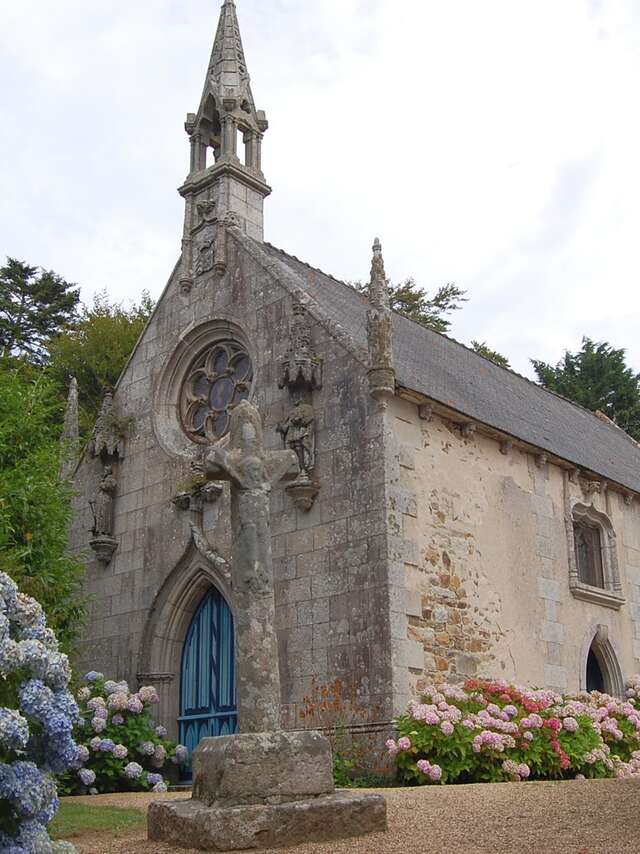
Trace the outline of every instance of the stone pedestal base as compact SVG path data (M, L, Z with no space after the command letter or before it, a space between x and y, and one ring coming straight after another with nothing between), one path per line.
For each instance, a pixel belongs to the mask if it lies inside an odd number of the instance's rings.
M254 733L203 739L192 756L194 784L192 800L153 803L148 812L148 838L175 846L210 851L230 851L286 847L309 841L325 841L386 830L386 802L381 795L345 791L335 792L332 774L331 748L328 739L318 731Z
M210 851L234 851L270 848L282 848L312 841L327 841L387 830L386 803L382 795L361 793L349 790L307 799L273 805L259 804L220 808L207 806L196 800L151 803L148 815L148 838L152 841L162 842L179 847Z

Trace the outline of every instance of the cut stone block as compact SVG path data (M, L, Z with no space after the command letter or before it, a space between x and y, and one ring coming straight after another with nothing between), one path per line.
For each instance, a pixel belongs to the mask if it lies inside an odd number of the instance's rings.
M307 731L303 732L275 732L240 734L202 740L193 755L193 798L207 806L219 807L254 804L279 804L334 792L331 748L329 740L319 732Z
M385 799L382 795L345 791L310 799L273 805L246 805L223 808L209 807L195 800L157 802L150 805L148 816L148 838L152 841L162 842L179 847L210 851L232 851L287 847L311 841L327 841L385 831L387 827Z

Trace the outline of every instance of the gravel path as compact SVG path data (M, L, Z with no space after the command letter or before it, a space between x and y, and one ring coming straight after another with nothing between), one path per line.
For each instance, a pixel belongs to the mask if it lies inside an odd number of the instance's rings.
M331 843L307 844L288 850L293 854L456 854L568 854L640 854L640 780L599 780L567 783L540 783L434 787L382 790L388 801L389 830L385 833ZM142 830L117 840L108 841L98 838L74 841L81 854L165 854L173 849L148 842ZM115 795L86 799L91 803L144 809L154 797L147 795ZM164 797L181 798L185 795L170 795Z

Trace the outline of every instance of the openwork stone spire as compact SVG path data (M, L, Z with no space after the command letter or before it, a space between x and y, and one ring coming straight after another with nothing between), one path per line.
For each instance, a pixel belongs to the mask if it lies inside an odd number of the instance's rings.
M369 299L371 307L368 313L367 333L368 337L369 366L368 375L370 394L376 399L383 402L395 394L395 373L393 357L393 330L392 317L389 306L389 296L381 243L377 237L373 246L373 257L369 290Z
M183 269L180 281L183 292L188 293L199 278L210 273L221 275L226 271L226 247L223 230L229 226L237 226L254 239L262 241L264 233L263 214L264 200L271 192L262 171L262 140L268 124L264 111L256 109L239 28L235 4L229 0L223 4L198 111L187 115L185 126L191 145L190 172L180 192L186 203L183 249Z
M59 476L62 481L68 480L72 475L78 460L80 447L79 425L78 385L77 380L74 376L71 380L65 414L63 431L61 437L61 458Z

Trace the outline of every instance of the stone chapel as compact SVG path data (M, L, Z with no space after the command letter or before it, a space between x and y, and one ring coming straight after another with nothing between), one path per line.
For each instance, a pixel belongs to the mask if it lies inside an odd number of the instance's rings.
M264 241L262 208L271 191L263 172L262 143L269 122L255 105L233 0L224 1L198 111L187 116L191 168L179 192L186 204L181 252L166 287L115 388L106 393L100 417L74 474L75 502L70 544L86 561L91 614L79 657L85 668L101 670L110 678L155 685L162 697L158 715L173 736L193 748L202 737L236 730L233 567L231 563L229 485L198 479L196 465L213 443L227 444L230 411L245 399L257 405L263 420L266 446L295 451L299 472L272 487L270 511L284 728L303 729L305 701L312 687L341 679L366 710L355 727L384 737L426 680L486 676L557 689L599 688L621 695L626 677L640 670L640 447L614 424L493 363L454 341L389 311L381 245L375 240L369 297Z

